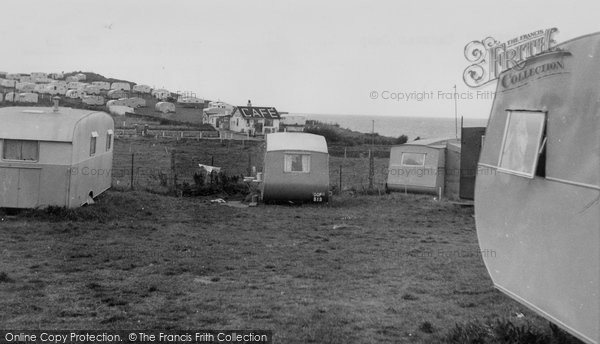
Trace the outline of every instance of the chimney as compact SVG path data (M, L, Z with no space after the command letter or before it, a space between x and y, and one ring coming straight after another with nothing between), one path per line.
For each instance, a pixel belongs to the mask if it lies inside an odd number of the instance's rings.
M53 112L58 112L59 108L59 105L60 97L56 96L52 98L53 102Z
M252 106L251 100L248 100L247 106L249 107L253 107Z

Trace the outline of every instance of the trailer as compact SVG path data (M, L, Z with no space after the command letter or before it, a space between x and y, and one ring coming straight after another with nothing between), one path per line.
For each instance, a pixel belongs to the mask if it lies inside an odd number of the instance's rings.
M484 254L483 259L496 288L525 305L587 343L600 343L600 101L600 33L577 38L561 44L549 52L530 58L516 68L506 70L500 75L479 161L475 190L475 216L480 249L494 254Z
M305 202L327 202L329 197L329 155L326 141L323 136L306 133L289 132L291 133L272 133L266 135L266 149L264 161L264 179L261 186L262 192L262 200L267 202L271 201L278 202L294 201Z
M114 124L112 119L107 113L67 108L13 107L0 108L0 154L0 208L34 208L51 206L76 207L93 202L93 198L99 195L111 186L111 173L113 154L113 140Z

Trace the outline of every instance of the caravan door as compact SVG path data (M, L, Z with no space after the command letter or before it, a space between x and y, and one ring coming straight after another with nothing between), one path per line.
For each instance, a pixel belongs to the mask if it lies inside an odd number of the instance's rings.
M15 208L33 208L38 207L40 186L40 169L36 168L14 168L0 168L0 207Z

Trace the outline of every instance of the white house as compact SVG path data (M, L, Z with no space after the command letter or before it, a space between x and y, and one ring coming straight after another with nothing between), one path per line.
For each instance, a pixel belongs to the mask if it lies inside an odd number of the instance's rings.
M87 78L86 74L80 73L79 73L74 76L80 81L85 81Z
M156 98L160 100L165 100L169 97L171 96L171 92L165 89L156 89L152 91L152 95Z
M249 101L249 106L239 106L235 108L230 119L230 130L243 133L248 133L251 135L262 135L279 131L280 116L277 110L273 107L253 107Z

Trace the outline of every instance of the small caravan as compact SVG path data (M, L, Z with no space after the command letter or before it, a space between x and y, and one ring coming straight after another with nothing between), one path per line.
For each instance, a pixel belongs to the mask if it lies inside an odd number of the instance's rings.
M78 207L89 202L111 186L111 173L113 153L113 138L114 124L112 119L107 113L66 108L14 107L0 108L0 185L0 208L31 208L53 206Z
M111 85L109 82L99 81L93 81L91 84L94 86L98 87L101 90L110 90Z
M127 97L127 93L124 91L119 89L117 90L114 89L107 92L107 97L111 99L116 99L125 98Z
M76 90L70 89L65 93L66 97L74 99L80 98L81 96L80 92Z
M34 93L21 93L18 95L17 102L22 103L38 103L38 94Z
M18 82L15 87L16 89L17 90L23 92L34 92L35 90L36 84L31 82Z
M138 84L140 85L134 85L132 89L133 92L146 94L150 94L152 90L152 89L150 86L146 85Z
M600 101L600 32L568 41L545 53L530 58L517 68L507 70L500 74L478 167L494 173L479 173L476 178L475 197L475 213L478 239L481 249L496 254L483 256L484 262L496 288L562 327L586 343L600 343Z
M15 87L16 83L16 80L10 79L0 79L0 86L8 88L12 88Z
M126 82L113 82L111 85L111 90L120 90L129 92L131 88L130 84Z
M388 190L436 194L443 193L445 181L446 149L447 143L455 140L448 138L436 138L432 139L419 140L397 146L391 147L387 181L386 186Z
M155 111L158 111L164 113L176 112L175 104L168 102L159 102L155 104Z
M88 84L84 86L83 91L85 94L90 95L99 95L100 93L100 88L94 85L90 85Z
M97 95L85 95L82 97L82 101L84 104L91 105L104 105L105 101L104 97Z
M261 188L263 201L276 201L324 202L328 201L329 191L329 158L326 140L323 136L306 133L274 133L266 135L266 149L263 168L264 178Z

